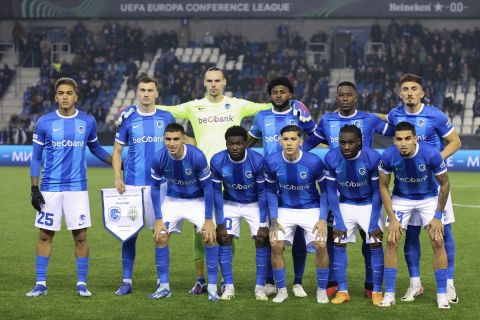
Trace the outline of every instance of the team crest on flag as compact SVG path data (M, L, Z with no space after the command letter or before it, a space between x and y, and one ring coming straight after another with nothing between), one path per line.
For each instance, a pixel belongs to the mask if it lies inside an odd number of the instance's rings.
M419 127L423 127L425 123L425 120L423 119L419 119L418 121L418 125Z
M80 125L79 124L78 128L77 128L79 133L81 133L81 134L85 132L85 127Z
M192 173L192 169L190 168L186 168L185 171L186 176L187 175L191 175Z
M252 172L250 171L245 171L245 174L246 178L252 178Z
M156 124L157 128L163 128L164 124L163 121L158 120Z
M426 167L425 164L420 164L422 165L419 165L418 169L420 169L418 170L422 172L425 171Z
M127 187L126 191L122 194L119 194L116 188L102 189L101 191L102 197L103 219L105 228L116 237L122 241L126 241L139 232L144 227L144 219L143 214L144 212L143 187Z
M363 167L361 168L359 168L359 174L361 175L365 175L366 171L367 170Z
M300 178L302 179L306 179L307 175L307 172L302 171L301 173L300 171Z

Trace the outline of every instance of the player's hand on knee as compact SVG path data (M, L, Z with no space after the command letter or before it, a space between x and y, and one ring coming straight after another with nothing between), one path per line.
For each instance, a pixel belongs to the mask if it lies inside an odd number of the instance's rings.
M166 242L168 238L168 230L165 225L162 219L155 221L153 236L154 239L156 243L159 243Z
M339 244L341 244L342 239L345 238L346 238L347 232L334 228L333 231L332 235L333 237L333 241Z
M229 235L226 229L224 224L218 224L216 230L216 236L217 240L220 245L224 245L228 244L229 240Z
M382 243L383 239L383 233L381 229L379 228L378 228L371 232L368 232L369 237L372 239L373 239L374 243Z
M202 236L205 243L209 245L214 245L216 242L216 234L215 225L212 219L206 219L200 231Z
M435 218L430 221L431 222L427 225L427 229L429 233L431 239L435 241L442 240L443 240L444 231L444 227L442 221L438 219Z
M396 218L392 218L394 219L390 219L390 222L388 226L387 240L388 242L397 243L403 233L403 231L402 226Z
M34 208L38 211L40 211L42 210L41 205L46 203L41 192L40 191L38 186L32 186L31 189L31 203Z
M282 225L278 223L278 220L276 219L271 219L270 224L269 234L270 240L271 242L280 240L279 239L278 236L278 231L280 231L284 233L285 235L285 230L284 230Z
M314 226L313 231L314 236L316 241L323 243L326 243L327 241L327 235L328 231L327 228L327 224L326 220L321 219L319 220L318 220Z
M123 122L125 120L135 111L135 108L133 107L131 107L127 109L121 112L121 113L118 117L115 122L116 126L119 127Z
M119 179L115 179L115 186L117 190L120 194L123 194L125 191L125 185L123 180Z

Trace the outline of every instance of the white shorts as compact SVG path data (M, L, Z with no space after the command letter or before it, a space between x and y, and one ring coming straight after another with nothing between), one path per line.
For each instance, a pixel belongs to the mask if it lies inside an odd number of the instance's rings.
M395 214L403 229L407 229L409 223L410 217L414 214L420 215L421 220L421 224L424 228L433 218L437 207L438 201L438 197L433 197L421 200L414 200L402 198L397 196L392 196L392 206ZM387 216L386 224L388 225L389 221Z
M66 225L68 230L76 230L91 227L91 222L88 191L66 191L54 192L42 191L42 193L45 203L42 207L42 211L36 213L35 227L53 231L57 231L61 230L62 217L64 214Z
M205 205L204 198L184 199L165 196L164 200L161 207L164 222L169 232L182 233L183 221L185 220L189 221L195 225L197 232L199 232L205 221Z
M366 243L375 243L374 239L371 238L368 234L368 232L372 210L372 204L362 205L356 205L341 203L339 205L344 224L347 229L347 236L341 239L341 243L349 243L347 242L356 243L356 232L359 226L366 234ZM378 221L378 225L383 232L383 219L381 216Z
M251 238L257 235L260 224L260 214L258 204L257 202L246 204L239 203L230 201L224 201L224 224L228 234L232 235L236 238L239 238L240 234L240 226L242 218L246 220L250 228Z
M285 231L285 234L281 231L278 232L278 239L285 241L287 245L292 245L294 236L297 227L300 227L304 229L305 238L306 246L313 242L315 238L313 233L313 229L315 225L319 220L320 208L302 209L278 208L278 223L282 226Z
M445 225L455 222L454 212L453 207L451 192L449 192L449 193L445 207L445 209L442 216L442 223ZM421 218L418 214L413 214L410 218L408 225L416 226L420 226L422 225Z
M154 229L155 220L155 216L153 208L153 204L151 198L151 186L138 186L126 185L125 188L134 187L140 187L144 188L143 194L144 208L144 219L146 227L152 230ZM160 203L163 203L164 198L166 194L167 183L162 183L160 186Z

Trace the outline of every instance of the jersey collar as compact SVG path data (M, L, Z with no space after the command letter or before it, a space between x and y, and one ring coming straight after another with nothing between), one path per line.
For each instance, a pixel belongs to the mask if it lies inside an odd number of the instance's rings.
M362 152L362 150L359 150L359 151L355 157L350 159L344 158L349 161L355 160L359 158Z
M64 116L60 114L58 110L56 110L56 114L61 118L67 119L74 118L78 115L79 112L78 109L76 109L74 114L71 116Z
M404 158L410 158L408 159L415 157L417 155L419 150L419 146L420 146L418 142L417 141L416 149L413 155L406 157Z
M412 113L408 112L407 108L404 104L405 113L409 115L417 115L421 113L422 112L424 108L424 104L422 103L420 108L419 111L418 111L414 113Z
M286 110L282 112L281 112L274 110L274 107L272 107L272 113L277 114L284 115L290 113L292 111L292 107L290 107Z
M359 110L355 110L355 111L352 115L348 116L344 116L340 114L342 113L338 112L339 117L344 118L351 118L355 117L358 111Z
M188 145L184 144L184 153L181 158L177 159L173 158L168 151L167 149L167 152L170 158L176 161L180 161L182 160L186 157L187 151L187 146Z
M141 111L139 107L137 105L136 109L137 113L142 116L153 116L156 112L156 107L153 111L149 113L145 113Z
M238 161L233 160L228 153L228 150L227 152L229 160L233 163L237 164L245 162L245 161L247 157L248 150L246 148L245 153L245 155L243 159Z
M286 159L284 154L282 150L282 158L283 158L285 162L293 164L299 162L301 159L303 155L303 151L301 150L300 149L299 157L293 161L288 160Z

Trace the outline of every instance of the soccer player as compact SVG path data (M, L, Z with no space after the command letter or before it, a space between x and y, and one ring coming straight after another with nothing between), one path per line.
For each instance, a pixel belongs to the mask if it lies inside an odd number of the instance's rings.
M346 244L356 240L355 234L358 226L368 234L366 241L369 245L371 250L371 262L373 273L373 286L372 301L374 305L378 305L382 300L383 260L382 238L383 234L383 221L381 213L382 207L378 184L378 167L381 155L376 151L368 147L362 148L362 133L357 126L348 124L341 127L339 141L341 147L330 150L325 157L325 176L327 180L327 186L328 202L335 218L334 223L333 237L335 242L333 260L333 266L338 284L338 291L336 297L330 301L334 304L341 304L350 300L346 277L347 261Z
M387 123L377 116L371 113L359 111L356 108L357 96L355 84L349 81L342 81L337 86L336 103L338 106L338 112L328 112L320 119L315 131L304 143L303 149L308 151L315 147L320 143L327 144L330 149L339 147L339 133L341 128L346 124L358 126L362 133L362 145L366 147L371 147L374 135L377 134L388 136L393 136L394 126ZM367 297L371 297L373 286L373 274L371 264L371 255L370 248L366 243L366 236L362 229L360 232L362 239L362 251L365 261L365 285L364 292ZM337 289L335 278L335 274L332 269L333 263L330 267L328 292L330 297ZM329 226L329 237L328 246L330 258L333 256L333 242L332 233L333 229ZM329 215L329 224L333 219L333 215Z
M217 292L218 260L218 247L216 241L215 224L213 220L213 191L210 171L204 154L197 148L188 144L184 144L185 134L183 126L176 123L171 123L165 128L164 137L165 148L159 151L153 158L151 172L152 179L151 190L151 196L155 215L154 238L156 242L156 257L159 280L158 289L148 297L154 299L166 298L172 296L169 284L169 249L168 244L171 233L182 231L182 226L184 219L192 222L201 234L205 245L208 280L208 300L215 301L219 298ZM163 202L160 199L160 184L163 176L167 181L167 192Z
M267 202L264 169L264 158L256 152L247 148L247 131L239 126L232 126L225 132L226 145L227 149L214 155L211 161L211 168L214 191L214 205L217 217L217 240L219 244L219 259L225 286L225 289L220 300L231 300L235 295L232 267L232 237L239 238L241 220L245 219L249 224L251 236L255 240L256 252L256 286L254 291L256 300L263 301L268 300L264 287L267 275L270 256L270 249L268 245Z
M383 152L379 168L379 184L382 201L388 217L387 242L384 264L385 294L383 299L379 306L384 307L389 307L395 304L395 288L397 275L398 255L398 246L403 230L408 228L408 222L412 214L416 213L421 217L422 225L427 229L431 242L434 254L433 261L437 286L437 305L439 309L450 309L446 293L447 281L447 258L443 239L444 229L442 218L449 192L449 182L446 166L439 152L432 146L424 142L419 142L414 126L408 122L399 122L396 127L392 145ZM394 176L394 187L392 196L390 195L389 186L392 172ZM440 191L436 188L440 183Z
M328 276L329 256L326 248L327 232L327 200L325 191L320 196L317 187L318 183L322 191L326 190L323 172L323 163L316 155L300 150L303 142L301 129L293 124L282 128L280 140L283 150L266 157L266 164L267 195L270 214L270 240L271 244L273 273L278 292L272 302L283 303L288 297L286 286L286 268L283 256L284 244L291 244L296 228L302 228L305 234L306 244L314 243L316 254L316 268L318 280L317 303L329 303L326 291Z
M137 94L139 105L135 110L118 128L115 139L112 165L115 178L115 186L119 193L123 193L130 186L144 186L144 201L146 224L148 228L153 229L155 220L150 194L151 174L151 164L155 153L164 148L163 137L165 127L171 123L175 123L173 116L168 112L156 109L154 100L158 97L157 80L147 76L143 76L138 79ZM132 293L132 277L136 251L137 233L122 244L122 256L123 278L122 284L115 294L120 296ZM125 143L129 146L124 168L125 180L122 173L122 154Z
M296 125L300 127L305 135L312 134L316 126L313 120L302 122L293 113L291 103L295 89L287 77L276 77L268 83L267 89L273 108L261 111L255 116L252 126L249 131L248 146L252 146L261 138L263 143L264 157L282 150L282 146L279 142L280 138L280 130L287 125ZM294 278L292 291L296 297L306 297L307 295L302 286L302 280L306 262L307 248L305 242L304 233L301 228L297 227L292 246L292 254L295 278Z
M403 104L391 110L386 118L389 123L396 125L401 122L407 121L414 125L419 139L435 147L440 153L444 160L454 154L461 146L460 138L446 115L435 107L423 104L421 100L425 94L420 76L412 74L406 74L401 77L399 96L402 100ZM419 236L421 228L421 220L419 216L414 214L409 222L409 227L406 232L404 252L410 276L410 285L401 301L414 301L416 296L423 294L423 289L420 278L420 243ZM454 285L454 275L455 245L451 225L455 220L451 195L449 194L443 219L445 233L444 238L448 261L447 295L450 303L458 303L459 300Z
M62 216L65 215L67 229L72 231L75 244L75 250L77 269L77 293L83 297L92 296L86 285L89 260L89 251L87 239L87 228L91 226L86 169L86 145L97 158L107 163L111 164L111 157L99 144L96 132L96 123L93 117L76 109L75 104L78 98L77 93L77 84L72 78L59 78L55 84L55 100L58 104L58 109L54 112L44 115L37 121L35 132L33 136L33 150L30 170L31 176L31 204L37 211L35 225L39 230L39 236L37 244L36 267L36 286L26 294L29 298L47 294L46 278L52 247L52 243L55 232L61 229ZM42 164L42 155L45 150L45 157L40 189L39 184L40 169Z
M227 129L233 125L240 125L243 118L253 116L260 111L271 108L271 103L256 103L242 99L228 97L223 94L227 81L222 70L216 67L211 67L206 72L204 78L204 85L206 89L206 98L193 100L176 106L157 106L159 109L170 112L176 119L187 119L192 126L196 141L197 146L205 155L209 162L212 156L225 148L225 145L220 137L223 137ZM206 288L204 277L204 258L203 245L200 237L197 232L194 238L194 259L196 267L197 276L197 280L194 286L190 292L192 294L199 294L205 292ZM292 106L295 114L302 123L311 119L308 109L300 102L296 101L292 101ZM121 121L127 118L133 111L133 107L123 112L119 119ZM269 287L270 292L275 289Z

